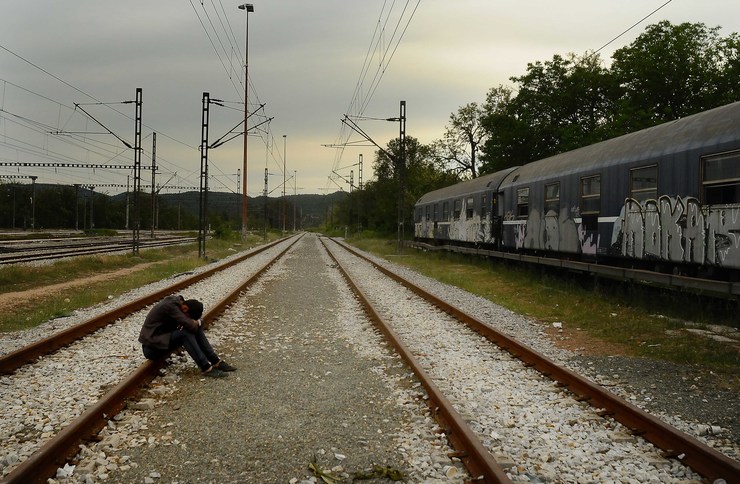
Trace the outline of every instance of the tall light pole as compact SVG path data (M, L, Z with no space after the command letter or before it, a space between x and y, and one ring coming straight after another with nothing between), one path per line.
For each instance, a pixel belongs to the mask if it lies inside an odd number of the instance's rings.
M254 12L254 8L252 4L246 3L238 6L238 8L246 11L245 57L245 71L244 86L245 90L244 101L244 129L243 152L242 187L242 225L241 236L242 240L246 240L247 236L247 171L248 149L248 75L248 13Z
M285 191L286 185L286 170L287 148L287 135L283 135L284 141L284 154L283 156L284 160L284 164L283 175L284 173L283 192L282 223L282 230L284 234L286 228L285 223L286 225L286 197Z

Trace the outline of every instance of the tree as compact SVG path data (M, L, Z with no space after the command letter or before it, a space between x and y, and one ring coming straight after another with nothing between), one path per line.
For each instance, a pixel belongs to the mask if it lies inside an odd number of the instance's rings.
M481 150L481 174L491 173L521 164L528 156L525 145L528 131L515 114L512 99L512 89L502 85L488 91L481 118L481 123L488 135L486 140Z
M459 108L458 113L451 113L449 123L446 127L443 139L434 142L434 152L440 164L447 167L464 178L475 178L479 175L477 165L480 146L487 134L481 123L481 118L483 114L483 110L477 103L473 102Z
M484 104L481 122L488 139L482 149L482 172L487 173L513 166L521 165L565 151L596 142L611 136L611 123L615 115L618 86L597 55L590 54L579 57L572 54L567 58L555 54L551 61L528 64L527 74L510 79L517 84L517 94L513 97L513 90L504 86L490 89Z
M623 132L633 131L689 115L740 99L740 88L738 84L738 38L736 33L724 40L718 36L719 27L709 28L702 23L685 23L674 25L667 21L649 26L632 44L616 51L613 56L612 72L623 90L618 123L619 129Z
M374 179L366 183L363 190L356 190L340 203L336 213L343 225L361 227L385 233L396 232L398 219L398 202L399 186L397 161L400 154L400 138L389 141L385 150L377 150L373 164ZM407 136L405 140L405 182L403 203L404 227L412 227L412 211L416 201L420 196L429 191L456 183L459 179L455 175L444 170L437 166L430 146L421 144L415 137Z

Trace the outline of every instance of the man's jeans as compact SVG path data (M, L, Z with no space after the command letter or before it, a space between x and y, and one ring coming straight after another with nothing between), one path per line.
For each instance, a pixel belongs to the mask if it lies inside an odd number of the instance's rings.
M176 330L171 335L168 349L164 350L144 345L142 348L145 358L155 360L164 357L170 352L180 347L184 347L188 353L202 371L206 370L213 364L218 362L219 358L211 346L202 329L199 329L194 333L184 330Z

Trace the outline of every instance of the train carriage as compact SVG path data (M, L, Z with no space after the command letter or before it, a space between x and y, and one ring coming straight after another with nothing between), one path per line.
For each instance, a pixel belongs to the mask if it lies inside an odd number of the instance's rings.
M693 273L710 274L716 269L740 270L740 102L738 102L528 164L433 192L422 197L417 204L416 236L421 240L482 245L499 250L530 252L593 260L608 258L654 269ZM463 211L439 212L431 229L426 208L435 205L461 207ZM475 204L479 198L491 206L479 214ZM471 216L463 216L471 198L475 206Z
M501 217L496 206L497 201L494 195L505 176L516 168L510 169L483 176L425 194L416 202L414 216L416 240L437 241L452 241L465 245L475 245L479 244L498 245L501 232Z

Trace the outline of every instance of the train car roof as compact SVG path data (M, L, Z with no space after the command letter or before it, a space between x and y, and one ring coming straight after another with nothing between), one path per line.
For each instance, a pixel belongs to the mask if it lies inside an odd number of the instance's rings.
M420 197L416 203L430 203L441 200L469 195L485 191L491 188L497 188L500 183L509 173L518 167L515 167L490 174L480 176L474 179L462 182L427 193Z
M601 142L527 164L518 169L515 177L510 177L506 184L520 184L551 177L555 173L562 175L592 171L619 164L655 159L662 156L701 148L705 148L709 153L740 148L740 102L733 103Z

